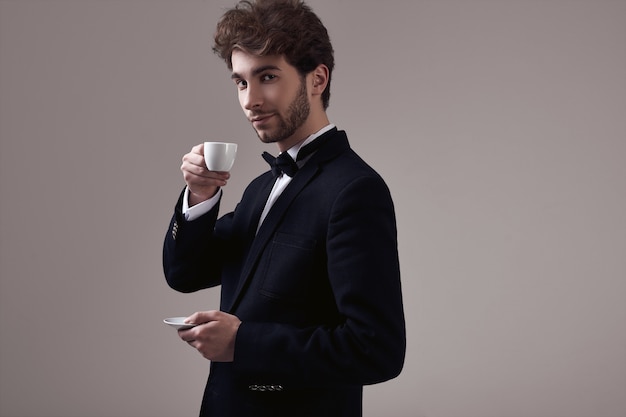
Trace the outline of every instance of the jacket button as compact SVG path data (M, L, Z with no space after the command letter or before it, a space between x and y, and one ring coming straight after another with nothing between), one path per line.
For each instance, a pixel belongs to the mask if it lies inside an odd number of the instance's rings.
M283 390L284 389L282 385L262 385L252 384L254 385L249 385L248 389L252 391L263 392L278 392Z
M172 228L172 237L175 241L176 240L178 229L178 223L175 221Z

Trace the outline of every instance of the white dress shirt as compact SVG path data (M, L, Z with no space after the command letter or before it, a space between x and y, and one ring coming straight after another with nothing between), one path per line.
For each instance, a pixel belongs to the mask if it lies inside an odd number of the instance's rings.
M212 209L217 203L221 197L222 192L221 188L215 196L203 202L197 204L191 207L188 204L189 190L186 186L184 193L182 210L186 220L189 221L195 220ZM257 230L265 218L272 206L293 178L283 173L277 178L271 191L261 216ZM335 127L335 124L329 124L310 136L300 143L287 150L290 156L295 160L300 149L305 145L311 142L321 135ZM297 162L300 168L308 160L310 156L308 156L302 160Z

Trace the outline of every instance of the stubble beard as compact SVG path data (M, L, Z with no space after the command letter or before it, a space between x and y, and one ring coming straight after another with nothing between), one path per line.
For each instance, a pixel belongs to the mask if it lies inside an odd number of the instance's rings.
M260 140L265 143L273 143L280 142L294 135L298 128L302 126L309 116L310 112L310 105L308 101L307 92L304 80L302 80L299 91L294 99L289 106L285 117L278 114L279 123L277 127L274 131L260 132L255 129L255 131Z

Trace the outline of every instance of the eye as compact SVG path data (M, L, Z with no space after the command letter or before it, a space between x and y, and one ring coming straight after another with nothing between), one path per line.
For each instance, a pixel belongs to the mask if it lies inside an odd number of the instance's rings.
M239 90L243 90L247 87L247 83L245 80L239 79L235 79L234 81L236 85Z
M262 81L265 82L269 82L277 78L277 76L272 74L264 74L261 78Z

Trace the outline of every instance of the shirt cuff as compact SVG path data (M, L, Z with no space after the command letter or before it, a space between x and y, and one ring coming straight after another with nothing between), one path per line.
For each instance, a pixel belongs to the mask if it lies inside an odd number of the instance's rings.
M190 207L188 203L189 192L189 188L187 186L184 192L182 204L182 212L184 216L186 221L192 221L196 219L209 212L219 201L221 197L222 193L221 187L216 194L216 195L207 200Z

